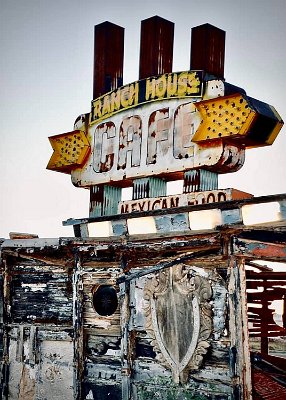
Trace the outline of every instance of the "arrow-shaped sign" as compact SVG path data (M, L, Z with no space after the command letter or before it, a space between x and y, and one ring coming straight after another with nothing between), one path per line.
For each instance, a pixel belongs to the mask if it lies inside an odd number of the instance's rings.
M48 163L47 168L48 169L61 172L70 173L74 169L84 165L86 159L90 152L90 145L88 140L84 132L80 130L77 130L70 132L49 137L49 140L54 151Z
M220 97L195 103L194 104L200 113L202 118L201 124L194 135L192 141L197 143L223 138L235 140L236 144L239 141L243 147L247 148L252 147L260 147L272 144L277 136L283 125L283 121L277 112L272 106L252 98L239 94Z

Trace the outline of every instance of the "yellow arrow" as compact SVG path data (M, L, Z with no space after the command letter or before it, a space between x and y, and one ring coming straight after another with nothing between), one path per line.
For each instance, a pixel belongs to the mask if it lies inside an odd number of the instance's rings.
M202 118L201 124L195 133L192 140L194 142L202 142L217 139L226 138L234 140L241 143L241 146L246 148L253 147L260 147L272 144L281 129L283 125L283 121L277 112L272 106L241 94L236 94L228 96L220 97L195 103L194 104L200 113Z
M49 137L49 140L54 151L48 163L47 168L48 169L61 172L70 173L74 169L81 166L85 163L86 159L90 152L90 145L88 140L84 132L79 130L76 130L71 132L61 134Z

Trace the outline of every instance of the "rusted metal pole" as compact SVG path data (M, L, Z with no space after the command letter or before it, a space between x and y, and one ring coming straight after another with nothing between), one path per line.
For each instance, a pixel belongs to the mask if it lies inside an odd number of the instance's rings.
M107 21L94 26L94 61L93 84L93 99L94 99L110 91L115 89L123 84L123 70L124 48L124 28Z
M158 16L153 16L153 17L146 19L141 22L141 35L140 50L139 73L139 79L142 79L156 75L172 72L173 52L174 30L174 23L171 22Z
M226 32L210 24L204 24L199 26L192 28L191 43L191 55L190 68L193 70L202 70L219 78L224 78L224 69L225 47L225 38Z

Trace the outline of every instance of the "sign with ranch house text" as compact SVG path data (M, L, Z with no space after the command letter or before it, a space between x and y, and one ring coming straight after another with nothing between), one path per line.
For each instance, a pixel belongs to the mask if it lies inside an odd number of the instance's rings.
M90 112L80 115L75 121L73 130L48 137L54 151L46 168L69 174L75 186L90 189L89 218L124 213L146 211L204 203L225 201L233 198L227 196L224 191L218 192L218 175L237 171L244 165L246 149L272 145L284 123L273 106L248 96L243 88L227 83L224 78L224 50L225 32L208 24L195 28L195 34L192 40L190 64L193 70L172 72L173 56L173 24L155 16L142 25L139 64L139 77L137 81L123 85L124 29L108 22L99 25L95 28L93 86L93 95ZM183 180L183 195L166 197L168 182ZM132 188L132 202L124 202L124 188Z
M171 98L198 97L202 95L202 71L186 71L184 72L171 73L149 78L132 83L124 86L106 94L92 101L91 123L107 118L120 111L140 105L152 101L161 100Z
M244 90L228 84L221 79L209 77L201 71L187 71L160 75L144 79L118 88L103 95L92 101L92 109L90 113L79 116L74 126L74 131L49 137L54 151L47 168L71 174L72 181L75 186L86 187L103 184L110 184L120 187L132 186L134 180L151 176L168 180L182 179L186 171L201 169L209 170L218 173L226 173L236 171L244 164L245 148L269 145L274 141L282 125L281 119L273 107L246 96ZM263 136L260 133L262 121L265 127Z
M122 187L131 185L135 179L153 176L170 180L182 179L183 173L188 170L202 168L215 170L219 172L231 172L240 168L244 161L244 149L239 143L226 141L219 137L214 136L206 142L193 141L194 135L200 131L200 127L204 121L202 112L199 107L205 101L213 100L212 110L216 110L216 101L225 94L226 88L222 80L206 80L201 71L189 71L158 76L139 81L119 88L93 101L91 114L81 120L75 125L75 129L81 130L86 129L86 136L90 144L90 151L81 167L71 168L72 181L75 186L88 187L95 185L111 183Z

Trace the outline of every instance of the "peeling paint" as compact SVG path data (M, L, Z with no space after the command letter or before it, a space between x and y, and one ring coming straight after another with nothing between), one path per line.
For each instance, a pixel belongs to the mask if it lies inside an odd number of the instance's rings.
M172 269L175 281L180 278L180 288L191 286L190 270L209 283L212 293L208 306L210 321L201 317L200 329L211 327L208 351L199 355L204 361L182 378L184 395L191 395L195 389L197 395L242 400L251 398L251 381L249 357L245 279L252 275L244 275L244 256L249 260L257 259L256 247L268 248L269 254L260 257L277 257L277 253L272 254L272 248L284 249L285 235L281 223L269 228L263 227L226 226L219 230L206 232L157 233L148 237L86 238L62 238L47 246L40 245L39 239L28 239L19 246L18 238L1 248L4 283L4 303L3 324L6 338L3 344L3 398L16 398L77 399L82 398L107 399L111 396L118 400L138 400L144 393L153 396L163 390L171 392L176 388L170 369L160 356L152 335L152 323L146 319L146 301L144 294L151 278L162 276ZM111 285L117 293L118 307L112 315L104 316L97 314L93 305L93 294L100 285ZM172 306L172 285L163 307L168 307L168 301ZM176 269L180 263L185 265L185 272L178 276ZM254 238L264 238L265 234L269 239L269 244ZM180 214L174 213L173 218L181 219ZM167 336L163 335L161 350ZM157 302L152 300L153 309Z

